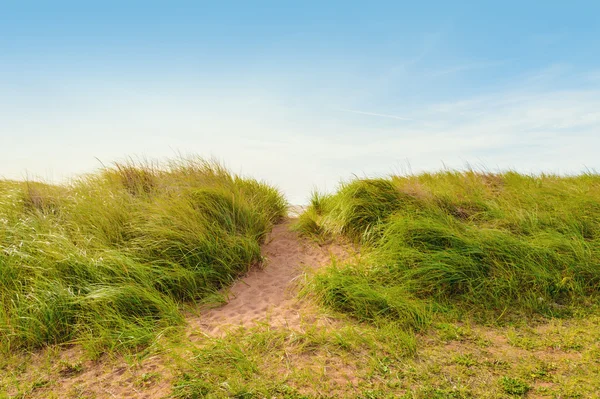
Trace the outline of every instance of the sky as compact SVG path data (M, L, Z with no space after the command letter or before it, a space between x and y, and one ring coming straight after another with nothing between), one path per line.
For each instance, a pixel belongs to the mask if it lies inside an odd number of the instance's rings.
M352 178L472 167L489 171L515 170L525 173L551 173L572 174L600 168L600 2L594 1L437 1L269 1L26 1L0 1L0 177L13 179L36 178L59 183L126 158L164 159L195 154L222 162L234 172L267 181L284 191L291 203L304 204L312 190L329 191Z

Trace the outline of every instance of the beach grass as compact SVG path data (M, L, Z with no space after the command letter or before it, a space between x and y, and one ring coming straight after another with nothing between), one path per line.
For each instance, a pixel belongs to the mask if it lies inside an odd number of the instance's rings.
M357 179L343 184L336 193L329 195L313 194L310 205L294 227L303 234L323 240L333 237L345 237L359 244L363 254L360 261L333 265L315 277L308 289L325 305L365 321L394 320L416 330L426 326L433 317L446 316L454 319L468 317L484 322L498 322L522 318L563 317L597 307L600 290L600 176L592 173L569 177L550 175L529 176L511 172L499 174L448 171L436 173L371 179Z
M276 189L264 183L234 175L218 164L200 159L180 159L162 164L132 161L120 163L62 185L55 185L32 181L0 181L0 342L4 351L68 342L77 342L105 348L133 347L149 344L158 332L183 322L182 309L185 304L205 301L254 264L261 262L260 244L274 223L286 214L286 201Z

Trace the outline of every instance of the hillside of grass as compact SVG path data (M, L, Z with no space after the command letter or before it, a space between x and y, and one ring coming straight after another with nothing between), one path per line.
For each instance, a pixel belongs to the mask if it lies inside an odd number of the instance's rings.
M565 317L597 307L600 291L600 175L586 174L574 177L562 177L550 175L530 176L513 173L494 174L471 172L442 172L412 176L355 180L341 185L336 193L329 195L313 194L310 206L300 217L295 227L299 232L320 241L342 236L361 245L363 255L360 261L333 265L317 275L307 289L327 306L367 321L392 320L413 329L421 329L435 317L448 317L454 320L470 317L483 322L493 322L544 317Z
M254 180L233 175L219 165L201 160L182 160L161 165L134 162L119 164L64 185L52 185L35 182L0 181L0 340L3 350L38 347L48 344L71 342L112 347L128 347L147 344L160 330L182 323L182 304L204 300L231 282L251 265L260 261L260 243L275 222L285 214L286 204L281 194L274 188Z

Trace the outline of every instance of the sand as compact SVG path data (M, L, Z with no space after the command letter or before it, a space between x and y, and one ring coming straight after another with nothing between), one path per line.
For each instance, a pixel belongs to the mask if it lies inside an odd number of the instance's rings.
M275 226L262 248L263 264L252 269L232 286L228 293L228 302L223 306L203 312L200 316L189 320L190 335L200 334L221 335L230 328L239 326L250 327L258 323L266 322L275 327L298 327L304 321L315 317L315 309L305 300L298 298L297 294L299 283L305 271L321 267L330 263L332 259L343 259L349 256L348 248L339 245L329 244L320 246L301 237L289 228L293 219L289 219Z

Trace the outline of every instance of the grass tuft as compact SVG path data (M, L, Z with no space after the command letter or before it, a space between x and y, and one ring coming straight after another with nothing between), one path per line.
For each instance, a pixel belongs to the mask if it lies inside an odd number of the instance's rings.
M417 328L426 324L434 314L469 314L483 320L494 321L525 316L563 317L571 315L576 309L584 308L598 300L600 279L600 176L588 174L574 177L560 177L551 175L527 176L511 172L497 175L468 172L441 172L441 173L383 179L359 179L342 185L337 193L314 200L300 220L298 230L306 234L325 232L345 236L363 245L363 256L358 264L331 267L317 276L311 287L326 305L364 320L395 319Z
M187 301L197 301L209 297L260 260L260 243L275 222L286 214L286 202L277 190L261 182L232 175L220 165L199 159L173 161L164 165L130 162L119 164L62 186L30 182L0 181L0 339L5 350L74 341L117 348L148 344L157 331L182 322L181 305Z

